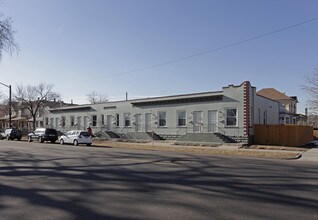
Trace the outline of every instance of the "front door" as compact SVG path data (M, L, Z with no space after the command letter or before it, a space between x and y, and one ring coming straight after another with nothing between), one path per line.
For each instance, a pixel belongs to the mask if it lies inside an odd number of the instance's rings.
M81 118L79 115L77 118L77 129L79 129L80 130L82 125L81 124ZM85 129L86 129L86 128L85 127Z
M218 132L217 121L217 110L212 110L208 111L208 132L213 133L214 133Z
M136 132L140 132L141 130L141 114L136 114L135 117L135 130Z
M193 127L194 125L193 129L194 133L199 133L203 132L203 120L202 111L197 111L193 112L193 124L194 122Z
M59 118L55 118L55 127L57 130L60 126L59 125Z
M84 129L86 130L88 128L89 124L89 117L88 116L84 116Z
M112 128L113 119L112 115L107 115L107 130L111 130Z
M152 122L152 113L146 113L145 118L145 131L147 132L151 132L152 130L151 126Z

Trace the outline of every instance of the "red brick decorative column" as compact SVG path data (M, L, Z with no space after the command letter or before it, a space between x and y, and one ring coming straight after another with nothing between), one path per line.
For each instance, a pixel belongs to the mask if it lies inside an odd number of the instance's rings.
M244 88L244 135L247 139L248 142L250 135L250 118L251 114L250 109L250 91L251 85L249 81L245 81L243 84Z

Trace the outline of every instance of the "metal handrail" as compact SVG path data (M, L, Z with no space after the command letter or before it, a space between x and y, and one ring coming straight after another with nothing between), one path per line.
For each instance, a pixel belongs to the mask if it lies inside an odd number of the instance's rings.
M204 123L199 125L201 125L201 130L197 132L210 133L219 133L223 135L227 135L227 130L233 128L234 130L237 129L237 135L238 137L241 132L243 127L234 126L236 127L227 127L219 126L216 124L210 124ZM160 133L166 129L168 129L175 134L179 136L180 135L186 134L190 132L192 132L193 127L192 127L191 123L188 123L187 126L182 127L174 126L168 127L163 127L151 126L147 128L147 130L155 133L158 132ZM110 127L106 125L105 125L98 128L97 129L109 131L113 132L120 135L126 133L130 131L134 132L134 126L128 127ZM60 130L67 130L72 128L73 130L73 127L67 125L63 127L59 127ZM141 126L139 131L142 132L147 132L145 126Z
M121 134L123 134L123 131L126 129L130 129L132 127L128 127L124 126L121 130ZM128 132L127 131L127 133L128 133Z
M185 135L186 134L188 133L187 130L189 128L185 127L179 127L179 128L176 133L179 137L179 132L184 129L186 129Z
M216 129L217 127L218 131L222 131L222 133L224 136L226 132L224 131L226 130L224 130L218 126L216 124Z

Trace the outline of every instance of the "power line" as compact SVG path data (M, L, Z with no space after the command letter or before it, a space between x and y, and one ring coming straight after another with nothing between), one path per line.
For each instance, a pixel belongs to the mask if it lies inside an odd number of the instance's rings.
M200 52L190 55L174 59L169 60L164 62L151 65L126 71L112 74L105 76L93 79L94 80L113 77L126 74L143 71L174 63L182 61L214 52L222 50L228 48L236 46L252 41L269 36L274 34L292 29L305 24L313 22L317 20L318 20L318 17L314 17L314 18L301 22L288 26L269 32L262 34L243 40L232 43L222 46L208 50Z

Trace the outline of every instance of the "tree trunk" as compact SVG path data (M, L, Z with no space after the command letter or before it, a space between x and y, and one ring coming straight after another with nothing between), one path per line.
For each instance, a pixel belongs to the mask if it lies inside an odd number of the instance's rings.
M33 118L33 132L36 128L36 115L34 115Z

